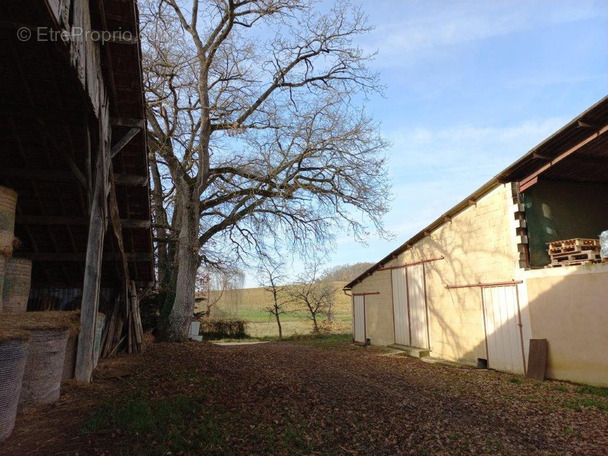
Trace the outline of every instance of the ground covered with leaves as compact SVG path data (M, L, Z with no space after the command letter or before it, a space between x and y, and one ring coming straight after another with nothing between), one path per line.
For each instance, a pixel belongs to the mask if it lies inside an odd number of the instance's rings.
M460 366L427 363L416 359L391 355L379 349L352 346L344 336L260 344L219 346L207 343L153 344L143 355L103 361L93 385L65 384L60 402L27 410L19 415L14 435L0 445L0 454L8 456L61 454L104 455L425 455L608 455L608 390L552 381L541 383L506 374Z

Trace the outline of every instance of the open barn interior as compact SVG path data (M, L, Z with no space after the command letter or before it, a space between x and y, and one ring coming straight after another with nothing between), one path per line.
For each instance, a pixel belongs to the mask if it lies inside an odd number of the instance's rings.
M153 285L154 279L153 256L140 46L137 42L74 43L60 39L37 39L38 30L62 30L85 26L93 30L119 30L138 36L138 20L136 2L116 0L92 1L87 4L91 16L70 6L70 2L49 2L57 8L49 11L47 2L2 2L0 11L2 15L0 61L0 185L17 191L14 257L32 259L31 289L28 310L76 310L81 308L87 261L91 244L90 233L94 226L103 224L99 312L111 313L117 299L121 300L121 312L127 308L127 290L131 281L139 292ZM103 191L101 216L94 214L95 185L102 180ZM105 150L110 160L100 173L100 155ZM16 32L24 28L32 32L30 39L25 39ZM108 122L104 122L103 109L109 110Z
M529 156L529 162L518 169L520 200L524 207L528 254L527 267L538 268L558 264L549 256L550 247L556 247L553 253L563 256L564 264L576 264L578 259L581 263L602 261L599 257L599 235L608 228L608 102L604 99L536 148ZM589 239L589 244L560 250L559 241ZM579 252L578 257L572 256L574 252ZM570 253L572 258L565 258ZM576 244L581 241L572 241Z

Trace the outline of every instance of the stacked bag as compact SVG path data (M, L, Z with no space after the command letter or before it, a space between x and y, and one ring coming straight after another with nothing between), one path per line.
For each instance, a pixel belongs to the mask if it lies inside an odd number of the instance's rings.
M48 312L26 313L31 283L32 262L27 259L13 257L14 248L17 244L14 234L17 194L14 190L0 186L0 379L0 441L4 440L12 433L19 404L54 402L59 398L60 384L64 361L68 336L78 317L64 312Z
M30 260L21 258L13 258L14 246L18 243L14 235L17 194L14 190L0 186L0 290L2 298L0 305L0 312L26 312L31 282L31 272L32 264Z

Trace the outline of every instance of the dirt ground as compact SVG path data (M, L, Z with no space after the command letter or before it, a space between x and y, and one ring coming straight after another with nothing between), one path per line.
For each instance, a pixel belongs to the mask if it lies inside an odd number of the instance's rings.
M27 410L19 415L14 434L0 446L1 456L78 454L83 455L159 454L225 455L402 455L604 455L608 454L608 400L604 391L561 382L536 382L496 372L426 362L400 356L389 356L382 350L351 346L344 340L338 343L292 342L221 346L206 343L154 344L142 355L103 361L93 385L65 382L60 402Z

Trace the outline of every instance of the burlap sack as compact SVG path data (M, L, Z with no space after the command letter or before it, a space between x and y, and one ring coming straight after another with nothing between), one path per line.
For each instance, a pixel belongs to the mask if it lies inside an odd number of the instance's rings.
M23 404L34 403L52 403L60 398L60 386L64 364L67 342L69 334L69 329L32 329L28 355L23 380L19 402Z
M0 340L0 443L10 436L14 427L24 372L28 351L28 345L29 341L25 338L17 339Z

